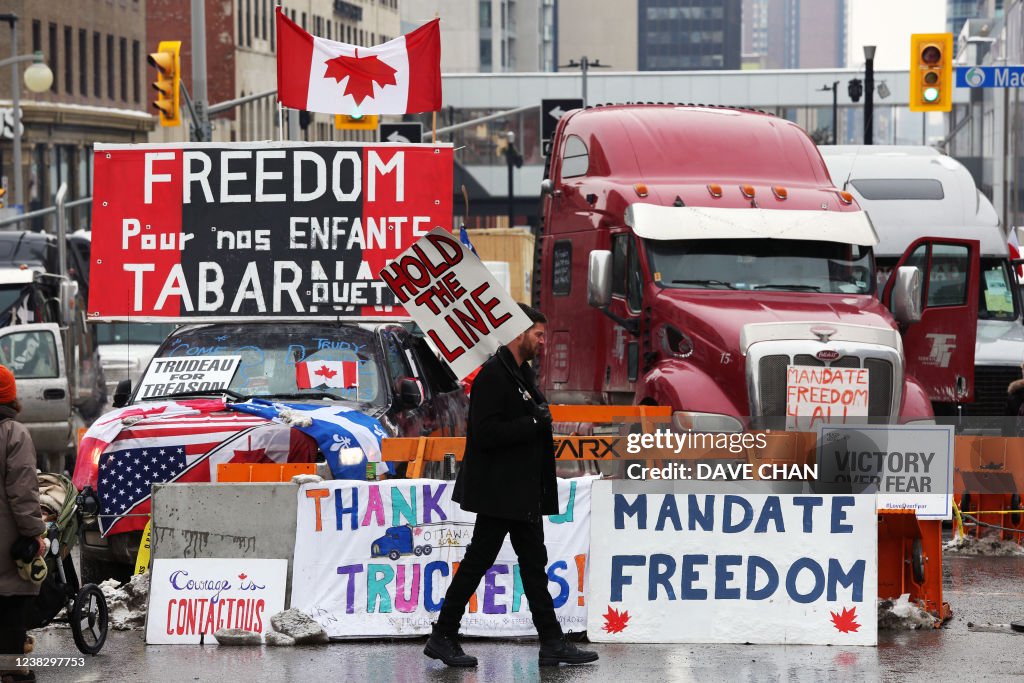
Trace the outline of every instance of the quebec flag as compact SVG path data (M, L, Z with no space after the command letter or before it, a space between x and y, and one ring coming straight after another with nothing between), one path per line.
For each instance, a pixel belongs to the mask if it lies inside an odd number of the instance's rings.
M464 225L460 229L459 239L462 244L471 251L474 255L478 255L474 247L471 242L467 231Z
M254 398L247 402L228 404L229 409L259 416L297 429L315 439L328 464L334 479L366 480L367 462L381 462L381 442L387 435L379 421L356 410L346 407L273 402L264 399ZM357 461L352 461L353 449L359 449L361 456ZM387 469L393 473L390 464Z

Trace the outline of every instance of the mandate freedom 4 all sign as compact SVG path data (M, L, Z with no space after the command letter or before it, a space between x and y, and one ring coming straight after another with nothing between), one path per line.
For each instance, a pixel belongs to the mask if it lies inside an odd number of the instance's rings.
M598 481L592 486L592 521L588 637L598 642L808 644L873 645L877 644L877 518L873 496L768 495L764 494L726 495L666 493L624 494L615 492L613 481Z
M180 145L96 145L89 313L90 319L193 319L199 317L324 318L405 314L378 275L380 269L423 235L436 227L451 230L453 153L451 145L352 145L295 143L223 144L196 143Z
M475 515L464 511L451 500L452 481L415 479L374 483L335 481L303 485L299 491L291 605L314 617L332 638L427 634L437 617L444 596L471 539ZM559 514L544 517L548 584L563 631L583 631L586 625L588 556L590 537L590 492L593 478L558 479ZM535 634L517 562L507 539L493 566L487 571L462 620L463 635L518 636Z

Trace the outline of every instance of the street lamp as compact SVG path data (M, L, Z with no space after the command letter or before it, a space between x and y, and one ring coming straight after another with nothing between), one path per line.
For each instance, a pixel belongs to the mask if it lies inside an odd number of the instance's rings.
M514 168L521 168L523 164L523 158L517 151L514 144L515 140L515 133L511 131L506 132L507 140L507 144L504 150L508 172L508 214L509 228L514 227L514 214L515 210L514 203Z
M0 61L0 67L10 65L12 78L12 134L14 190L14 206L24 211L24 199L22 189L20 87L17 64L30 60L34 63L24 72L25 86L32 92L44 92L51 87L53 80L53 73L45 61L41 52L25 55L18 55L17 30L18 16L13 13L0 14L0 21L7 21L11 30L12 57Z
M871 45L867 45L863 47L865 59L865 81L864 85L865 95L864 118L864 145L873 145L873 99L875 86L874 83L874 73L873 64L876 48L876 46Z
M589 68L610 68L611 65L605 64L601 64L599 58L591 62L587 56L582 56L579 62L571 58L567 65L561 65L557 68L580 68L582 75L582 93L583 107L587 107L587 76Z
M838 144L837 139L837 128L838 124L837 113L838 109L837 102L837 87L840 81L834 81L831 86L827 85L820 87L819 91L832 91L832 144L834 145Z

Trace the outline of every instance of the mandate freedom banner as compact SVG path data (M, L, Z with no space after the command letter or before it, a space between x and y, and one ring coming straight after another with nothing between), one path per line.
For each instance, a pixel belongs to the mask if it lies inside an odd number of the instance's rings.
M89 311L90 319L166 320L218 316L334 319L338 316L405 315L377 274L384 265L433 228L451 229L453 154L451 145L417 145L273 143L227 144L97 145L94 159L95 177Z
M616 494L613 482L599 481L592 486L592 521L588 625L588 638L597 642L808 644L877 645L877 524L874 496Z
M291 604L316 619L332 638L429 634L446 591L471 538L475 514L463 512L450 498L454 482L419 479L375 483L335 481L303 485L299 490ZM559 514L544 517L549 587L562 629L580 631L586 626L588 555L590 539L590 492L593 478L558 479ZM461 634L484 636L521 636L535 633L514 553L507 539L495 563L486 574L463 619Z

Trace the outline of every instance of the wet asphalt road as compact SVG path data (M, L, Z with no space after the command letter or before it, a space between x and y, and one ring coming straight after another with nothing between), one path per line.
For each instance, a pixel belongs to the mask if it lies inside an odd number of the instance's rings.
M229 648L213 646L144 646L141 632L112 632L101 655L86 660L85 668L37 669L39 681L214 681L218 683L280 681L395 681L400 683L424 681L480 682L503 681L812 681L1024 681L1024 635L968 632L967 623L1006 623L1024 618L1024 557L945 557L945 596L955 613L944 629L929 631L880 631L878 648L852 648L808 646L672 645L591 645L602 657L595 665L539 669L535 642L468 640L464 648L482 661L476 670L450 670L422 655L423 639L381 642L366 642L295 648ZM53 628L36 634L38 655L78 656L68 629Z

